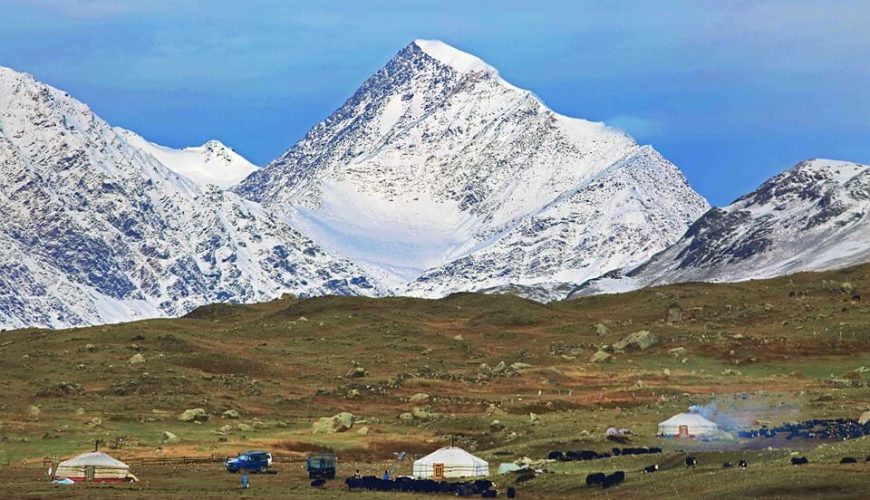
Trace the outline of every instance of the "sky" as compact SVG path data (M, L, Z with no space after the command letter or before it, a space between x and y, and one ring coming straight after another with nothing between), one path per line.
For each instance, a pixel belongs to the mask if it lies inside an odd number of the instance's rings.
M630 132L640 143L651 144L683 170L693 188L715 205L726 204L771 176L804 159L820 157L870 163L870 2L845 0L697 1L512 1L446 1L326 0L302 2L272 0L4 0L0 17L0 65L28 73L79 98L111 124L131 129L157 143L182 148L217 138L261 166L275 158L343 103L367 77L415 38L438 39L476 55L498 69L505 80L534 92L551 108L566 115L606 122Z

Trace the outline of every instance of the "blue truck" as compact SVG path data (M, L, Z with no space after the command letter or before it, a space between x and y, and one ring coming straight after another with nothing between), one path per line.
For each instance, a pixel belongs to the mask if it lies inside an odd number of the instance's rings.
M229 458L225 461L225 465L227 472L236 473L240 471L246 471L250 473L266 473L272 464L272 454L264 451L246 451L233 458Z

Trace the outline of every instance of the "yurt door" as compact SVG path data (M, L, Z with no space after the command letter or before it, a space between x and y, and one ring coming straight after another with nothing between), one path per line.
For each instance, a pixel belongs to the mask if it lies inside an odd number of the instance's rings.
M95 477L95 467L93 466L87 466L86 465L85 470L86 481L93 481Z
M434 471L433 472L434 479L439 480L443 479L444 477L444 464L440 463L433 464L433 466Z
M678 429L678 436L681 437L689 437L689 432L688 425L680 425Z

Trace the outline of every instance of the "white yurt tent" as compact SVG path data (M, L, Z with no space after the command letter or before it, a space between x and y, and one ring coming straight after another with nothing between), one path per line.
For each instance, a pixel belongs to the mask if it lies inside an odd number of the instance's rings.
M128 465L102 452L97 451L82 454L60 463L54 473L54 478L67 478L77 482L85 481L106 482L119 482L135 480L135 476L129 473Z
M438 480L448 478L489 476L489 466L487 462L458 447L448 446L439 449L432 453L414 462L413 467L413 476L419 479L434 479Z
M690 412L678 414L666 420L658 425L658 434L662 436L671 437L697 437L710 436L718 433L718 426L697 413Z

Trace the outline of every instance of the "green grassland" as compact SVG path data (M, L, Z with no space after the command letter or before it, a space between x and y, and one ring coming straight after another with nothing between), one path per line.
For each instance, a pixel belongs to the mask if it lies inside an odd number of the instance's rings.
M219 304L199 308L186 317L58 331L30 329L0 333L0 465L0 494L26 491L37 497L124 493L126 498L234 496L237 477L221 472L220 465L133 467L142 483L110 487L90 485L61 490L46 483L41 465L44 457L65 458L91 448L95 439L104 440L103 449L120 458L230 455L246 449L265 448L281 455L279 475L257 478L249 496L334 496L343 491L338 481L323 492L309 491L300 461L309 450L336 449L344 475L358 467L368 473L382 472L399 450L418 457L453 440L496 465L526 456L540 460L550 449L610 449L603 432L611 426L632 428L631 446L662 446L666 453L657 457L621 457L584 463L546 464L552 472L518 486L528 498L568 498L577 495L620 497L862 497L870 488L870 443L866 439L840 443L799 442L777 443L771 449L738 439L706 444L655 438L657 423L691 405L712 403L742 424L755 425L757 419L778 423L818 417L858 417L870 404L870 264L841 270L730 284L682 284L544 305L512 296L458 294L442 299L327 297L300 300L290 297L248 306ZM640 329L654 333L659 343L643 350L611 351L611 362L590 363L593 353ZM627 483L607 491L586 489L583 478L588 471L629 471ZM341 411L352 412L359 420L346 433L312 433L315 421ZM180 422L176 417L188 408L204 408L212 417L205 423ZM749 471L721 470L721 461L739 456L751 460ZM698 454L703 466L691 472L680 466L687 452ZM793 451L811 457L811 464L800 469L787 464ZM637 474L639 468L657 462L663 469L650 477ZM845 453L860 457L861 463L848 466L837 463ZM412 403L408 399L419 392L430 395L428 402ZM241 413L239 420L220 417L229 408ZM178 442L162 442L163 431L177 434ZM399 418L417 407L418 419ZM667 317L672 306L680 307L680 317ZM402 498L365 493L366 498ZM366 375L351 376L356 366ZM498 477L503 487L513 478ZM145 362L130 362L139 353Z

